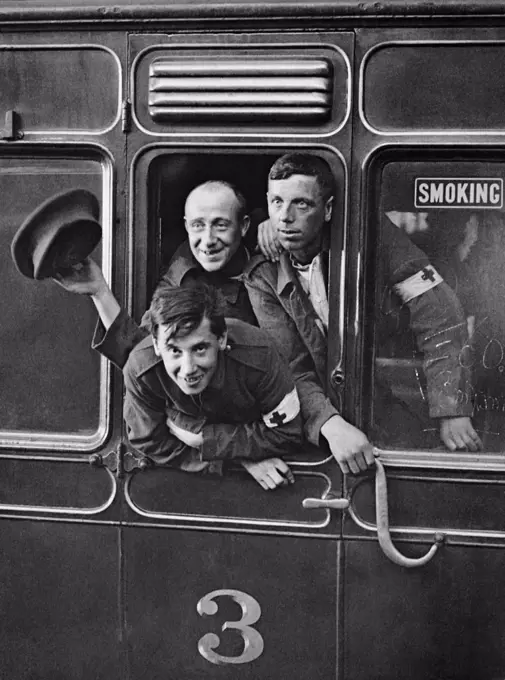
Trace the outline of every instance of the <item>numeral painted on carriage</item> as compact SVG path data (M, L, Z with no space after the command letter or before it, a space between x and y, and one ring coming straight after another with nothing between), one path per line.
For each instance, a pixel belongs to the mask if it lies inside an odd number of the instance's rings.
M213 633L207 633L198 642L199 653L207 660L215 665L242 664L252 662L263 653L264 643L262 636L252 625L258 621L261 615L261 608L258 602L248 594L241 591L230 589L223 589L210 592L200 599L197 605L197 611L202 616L214 616L218 611L218 604L213 600L217 597L224 596L230 597L242 608L242 618L238 621L226 621L222 626L223 632L229 629L237 630L241 634L244 644L242 654L238 656L224 656L214 650L220 645L220 638Z

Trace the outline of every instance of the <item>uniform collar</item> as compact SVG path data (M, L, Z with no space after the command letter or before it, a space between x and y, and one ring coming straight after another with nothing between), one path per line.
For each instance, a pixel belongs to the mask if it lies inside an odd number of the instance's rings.
M197 262L192 253L188 242L186 239L177 250L173 257L169 268L171 277L175 285L179 286L182 282L182 279L192 270L198 271L202 269L199 263Z
M250 257L248 252L245 246L241 245L230 261L223 270L210 274L203 269L192 253L187 239L177 250L170 264L170 276L174 284L178 286L182 285L184 278L190 273L200 278L209 278L209 282L214 277L222 279L234 280L235 278L239 280Z
M293 265L290 253L285 251L281 255L278 264L277 293L280 294L284 291L289 284L296 285L297 281L297 276L296 271ZM317 254L315 256L322 254L323 269L323 274L326 281L327 277L327 273L325 270L327 269L329 249L329 233L327 229L323 235L321 251Z

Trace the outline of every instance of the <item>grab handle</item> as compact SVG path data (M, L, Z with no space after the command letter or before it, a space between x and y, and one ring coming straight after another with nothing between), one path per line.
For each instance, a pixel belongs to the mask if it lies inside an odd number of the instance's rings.
M440 533L435 533L435 541L426 554L418 558L411 558L403 555L394 545L391 538L389 528L389 519L387 485L386 476L384 466L377 457L375 461L376 467L375 487L376 501L376 518L378 539L380 546L384 553L391 561L400 566L408 568L412 568L422 566L428 563L434 556L445 540L444 534Z

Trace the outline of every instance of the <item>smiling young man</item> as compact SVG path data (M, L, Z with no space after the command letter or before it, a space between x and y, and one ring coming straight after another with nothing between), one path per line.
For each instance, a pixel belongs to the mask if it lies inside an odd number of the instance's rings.
M150 334L132 350L124 369L126 391L124 413L129 439L134 447L159 465L170 465L190 472L217 471L224 461L236 460L267 490L293 481L292 473L280 456L292 453L302 440L302 429L298 396L289 369L279 355L271 338L261 330L235 319L225 319L216 290L204 284L184 288L172 286L163 280L155 291L147 317Z
M289 361L299 393L307 439L316 445L325 440L344 473L362 471L373 463L373 449L365 434L342 418L327 396L325 389L329 301L328 286L329 223L331 218L335 191L333 174L325 161L317 156L305 153L291 153L279 158L270 169L267 198L270 223L283 249L276 263L260 257L250 263L245 283L260 326L275 338L279 349ZM468 408L458 401L458 390L464 381L458 355L465 342L460 306L453 292L440 277L414 285L429 263L426 257L408 238L404 232L387 222L381 232L383 239L381 255L384 279L399 294L410 313L410 322L420 350L424 353L431 416L441 419L440 431L445 444L452 450L466 446L474 451L481 446L480 441L471 424ZM389 418L384 408L386 424Z
M186 198L184 221L188 239L177 249L163 278L172 286L186 286L202 281L217 288L224 299L226 316L239 319L254 325L258 325L241 277L250 255L242 242L250 226L244 197L234 185L220 180L211 180L194 188ZM148 334L142 321L140 328L119 304L105 280L99 266L93 260L89 259L67 276L59 276L58 283L71 292L89 295L94 303L99 315L99 322L93 341L93 347L121 369L124 365L132 348Z

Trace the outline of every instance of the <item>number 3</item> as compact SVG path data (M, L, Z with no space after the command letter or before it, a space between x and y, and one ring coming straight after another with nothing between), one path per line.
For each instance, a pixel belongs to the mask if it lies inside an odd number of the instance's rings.
M222 627L222 631L229 629L235 629L239 631L244 641L244 648L242 654L236 657L224 656L214 651L220 644L220 638L213 633L208 633L201 638L198 643L199 653L210 662L218 665L247 663L253 661L262 654L264 647L263 639L259 632L250 625L258 621L261 615L261 609L259 603L251 596L238 590L224 589L210 592L198 601L197 610L201 616L212 616L218 612L218 606L213 598L220 596L229 596L242 608L242 617L239 621L225 622Z

